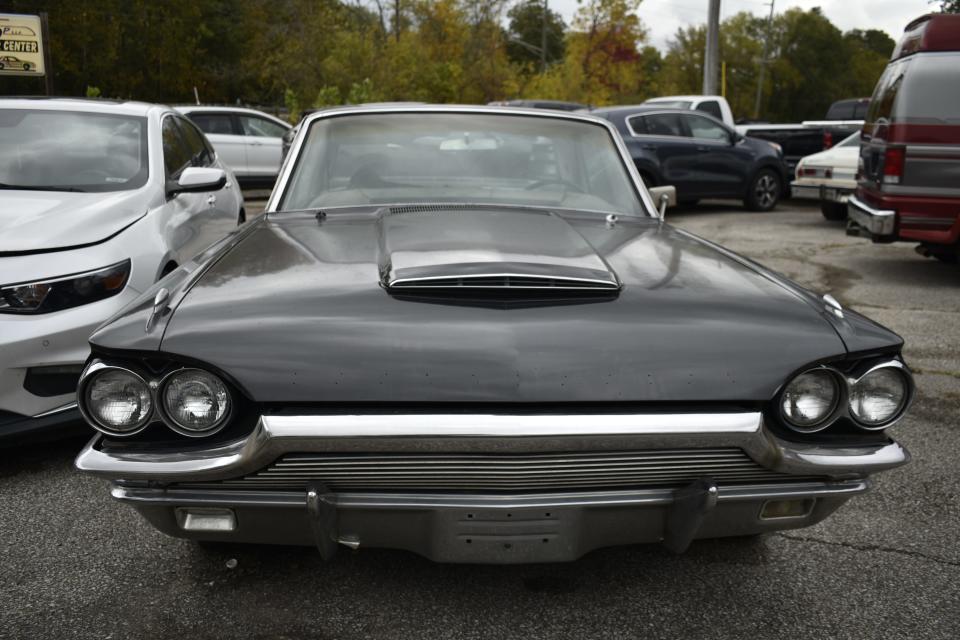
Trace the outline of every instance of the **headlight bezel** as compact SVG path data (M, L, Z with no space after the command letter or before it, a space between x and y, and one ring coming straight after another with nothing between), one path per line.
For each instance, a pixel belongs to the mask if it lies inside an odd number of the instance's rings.
M790 375L774 397L775 411L780 423L793 433L804 436L824 431L839 421L848 421L859 430L869 432L880 432L894 425L904 416L912 403L915 393L915 384L909 368L898 357L870 358L842 369L840 364L822 364L806 367ZM838 396L832 411L828 413L826 418L816 423L814 428L794 424L784 415L783 408L784 395L793 381L804 374L821 371L829 373L838 385ZM894 369L906 386L904 399L897 411L887 420L876 425L863 422L856 416L850 404L853 391L858 382L879 369Z
M27 316L42 315L75 308L101 301L119 295L125 289L130 279L132 264L130 259L125 259L107 266L66 275L17 283L0 285L0 314ZM39 301L32 307L16 307L10 301L16 297L14 291L38 287L43 288L42 292L38 291ZM79 291L81 284L88 285L91 290L84 292Z
M247 402L232 379L206 364L171 360L167 365L158 367L150 361L141 362L108 358L93 358L81 374L77 389L77 406L87 423L97 431L111 438L126 439L143 433L145 429L155 424L161 424L178 435L193 438L203 438L217 434L236 424L240 404ZM150 394L151 410L143 424L136 429L126 432L113 431L107 426L103 426L92 414L87 406L88 398L87 389L105 370L119 370L132 374L146 384ZM180 427L164 410L163 392L167 381L177 374L190 370L195 370L212 377L223 386L227 394L227 409L213 428L205 431L192 431Z
M891 426L902 418L912 403L915 393L915 385L911 372L901 360L890 360L884 362L869 364L856 368L847 379L848 388L846 406L847 412L851 420L861 429L868 431L881 431ZM868 423L861 420L857 417L850 404L853 392L857 384L871 374L882 369L894 370L904 383L905 389L904 398L897 410L890 418L880 423Z
M199 367L189 366L183 366L166 373L158 382L155 392L155 412L167 427L178 434L192 438L202 438L214 435L230 424L236 404L236 400L229 384L222 377L211 371ZM166 405L165 397L167 388L171 381L178 375L194 371L210 376L225 388L227 396L227 409L221 417L208 429L202 431L192 430L183 426L172 417Z
M90 425L96 430L111 437L126 438L134 436L142 432L153 422L156 411L156 397L150 383L140 372L124 366L112 365L101 362L95 362L88 366L84 371L78 384L77 395L77 406L81 414ZM88 406L90 398L88 394L91 384L101 376L112 371L118 371L135 377L146 387L151 401L150 409L144 417L138 422L136 427L127 431L119 431L114 429L98 420Z
M789 378L777 396L777 406L780 418L791 430L803 434L812 434L826 429L836 421L843 407L847 405L846 392L846 386L842 375L834 369L824 366L817 366L800 371ZM811 374L821 374L831 377L836 392L830 410L824 414L823 418L809 425L798 424L790 420L785 414L783 407L784 397L792 384L803 376Z

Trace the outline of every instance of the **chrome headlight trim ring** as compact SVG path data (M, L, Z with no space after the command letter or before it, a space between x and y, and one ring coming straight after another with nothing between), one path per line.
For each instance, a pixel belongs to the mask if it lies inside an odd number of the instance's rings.
M165 425L173 431L184 436L194 438L204 438L215 434L227 426L232 420L236 400L228 383L220 376L208 370L197 367L182 367L169 372L163 376L155 390L155 410ZM164 399L166 388L172 378L177 375L193 371L198 372L212 377L219 381L226 390L228 399L228 406L222 417L210 428L203 431L192 431L184 427L175 421L167 410Z
M899 358L890 358L885 360L871 360L858 366L849 374L844 373L832 366L822 365L807 368L797 372L789 378L775 396L776 411L781 423L790 430L805 435L819 432L833 425L838 420L846 416L857 428L867 431L882 431L892 426L902 418L912 404L915 394L915 383L908 367ZM824 420L810 427L798 427L789 421L784 414L782 408L783 395L790 384L799 376L819 371L827 371L833 375L839 386L837 404ZM850 407L850 399L853 388L859 381L871 373L884 368L896 369L906 382L907 392L906 398L899 409L889 420L877 425L866 424L857 419Z
M805 435L819 432L827 428L843 415L845 409L848 405L848 390L845 377L834 368L826 366L817 366L801 371L790 377L777 396L777 409L781 421L791 430ZM820 421L808 426L796 425L788 419L783 410L783 397L790 385L801 376L813 373L826 373L832 377L837 392L832 408Z
M140 433L154 421L157 409L156 395L152 384L137 371L121 366L109 365L100 361L95 361L86 367L82 373L77 387L77 405L80 412L89 425L99 432L109 436L123 438L133 436ZM100 422L87 407L88 396L87 391L91 383L98 377L109 371L118 371L131 375L144 384L150 394L152 404L151 409L135 428L129 431L122 432L114 430Z
M861 429L868 431L881 431L893 425L903 417L913 402L916 390L912 374L907 366L897 358L877 363L856 370L854 375L845 378L848 389L846 404L846 411L851 420ZM906 390L905 397L899 409L887 421L874 425L861 422L851 410L849 402L850 393L857 383L869 375L881 369L895 369L905 382Z

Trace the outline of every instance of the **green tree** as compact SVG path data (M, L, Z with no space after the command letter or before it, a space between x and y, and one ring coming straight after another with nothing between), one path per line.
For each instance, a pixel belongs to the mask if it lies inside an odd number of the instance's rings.
M566 26L560 14L548 9L544 20L544 0L524 0L508 10L510 40L507 45L507 53L510 61L539 70L542 58L539 49L542 44L545 30L546 38L546 60L548 65L563 59L565 51L565 38Z

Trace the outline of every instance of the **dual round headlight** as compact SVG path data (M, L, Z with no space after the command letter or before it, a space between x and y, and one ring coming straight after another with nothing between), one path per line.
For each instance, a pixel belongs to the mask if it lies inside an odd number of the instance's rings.
M912 387L908 371L896 361L872 368L857 378L846 378L833 369L819 368L800 373L787 384L780 397L780 411L784 420L793 430L804 433L812 433L824 429L842 414L842 406L859 427L870 430L885 428L901 416L909 401Z
M180 369L169 374L161 380L149 383L136 372L118 367L96 365L95 369L87 371L81 381L80 396L80 409L96 429L113 436L131 436L143 430L157 416L172 430L187 436L208 436L225 426L231 412L232 398L227 386L215 375L201 369Z

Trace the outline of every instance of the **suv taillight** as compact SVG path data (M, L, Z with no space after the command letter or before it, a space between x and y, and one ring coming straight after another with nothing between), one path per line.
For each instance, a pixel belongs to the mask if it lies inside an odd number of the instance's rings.
M902 147L887 147L884 154L883 175L882 181L887 184L899 184L903 175L905 156L905 149Z
M833 145L833 138L832 133L828 131L824 131L823 136L823 149L830 149Z

